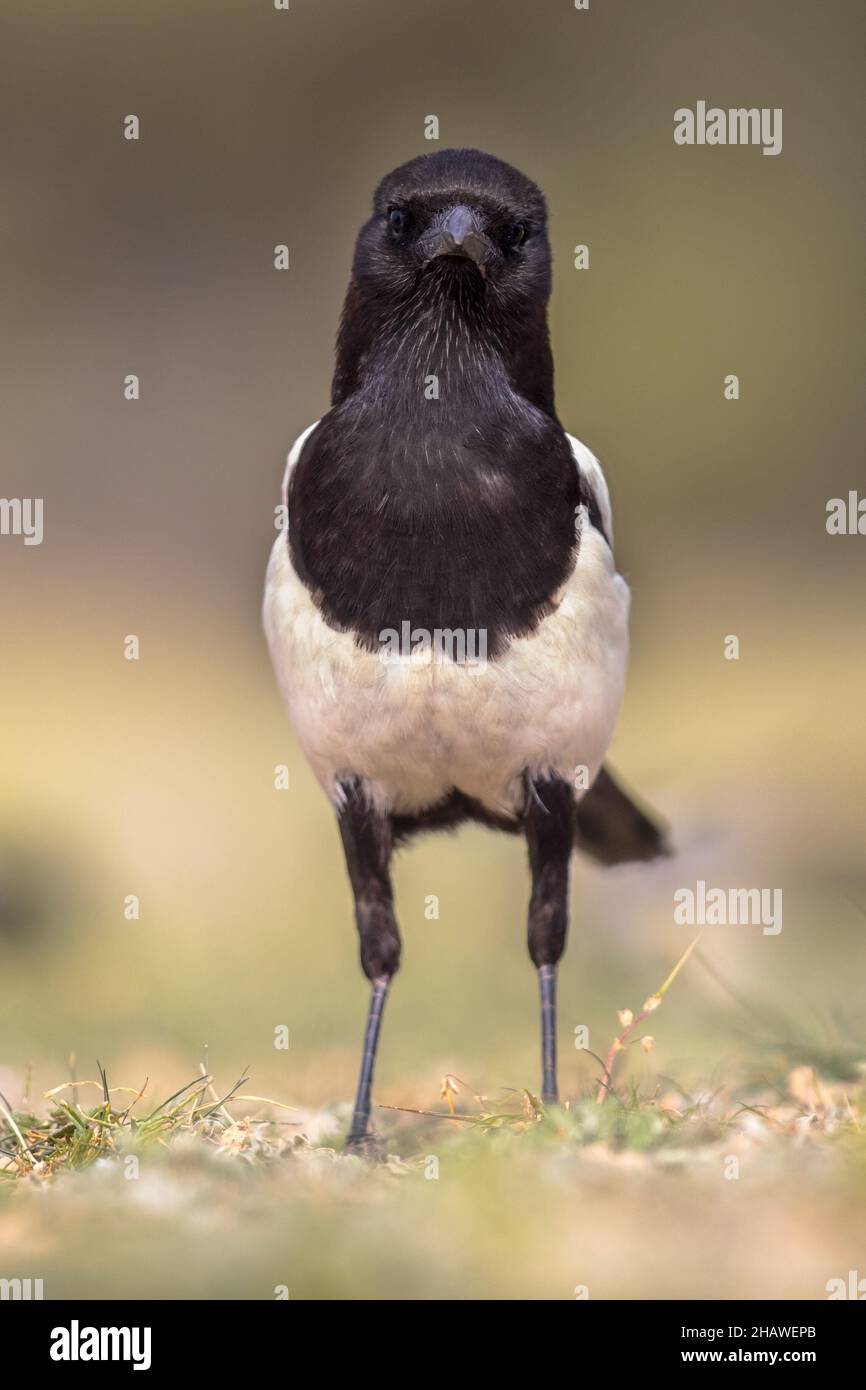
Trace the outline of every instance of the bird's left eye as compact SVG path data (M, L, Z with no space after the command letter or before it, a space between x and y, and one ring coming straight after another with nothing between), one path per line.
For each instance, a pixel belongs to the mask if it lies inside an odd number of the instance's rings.
M508 227L507 232L507 241L510 248L514 249L520 246L526 238L527 230L526 224L522 222L515 222Z

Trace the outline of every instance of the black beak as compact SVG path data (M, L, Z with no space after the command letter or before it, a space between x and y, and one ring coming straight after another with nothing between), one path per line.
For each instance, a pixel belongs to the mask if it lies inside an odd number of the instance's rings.
M462 256L471 260L481 268L486 258L488 247L487 241L481 233L475 216L469 207L458 205L450 210L442 222L429 237L418 245L425 265L440 256Z

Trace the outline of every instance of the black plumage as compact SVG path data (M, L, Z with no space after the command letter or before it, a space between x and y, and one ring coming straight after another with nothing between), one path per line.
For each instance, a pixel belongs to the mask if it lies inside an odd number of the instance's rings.
M424 629L484 629L492 656L513 636L532 631L574 564L574 520L582 484L553 404L553 367L545 316L551 269L544 198L534 184L492 157L469 151L445 151L413 161L382 180L374 200L374 215L359 234L339 335L332 408L308 442L293 474L289 496L292 558L299 574L317 594L327 621L351 631L371 649L404 619ZM478 257L423 253L456 200L471 211L481 231ZM402 220L382 244L382 222L397 210ZM425 382L435 376L439 398L425 396Z

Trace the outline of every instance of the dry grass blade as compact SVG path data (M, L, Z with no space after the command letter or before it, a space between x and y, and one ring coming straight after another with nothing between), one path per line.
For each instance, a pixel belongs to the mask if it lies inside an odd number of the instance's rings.
M609 1092L616 1058L633 1031L649 1014L659 1007L666 992L695 949L700 939L700 932L682 954L659 989L646 1000L637 1016L633 1017L628 1009L621 1012L621 1021L625 1025L622 1032L613 1040L605 1065L605 1074L599 1085L596 1101L600 1104Z
M25 1154L31 1163L35 1163L36 1161L10 1109L2 1102L0 1102L0 1113L9 1125L19 1144L22 1152Z

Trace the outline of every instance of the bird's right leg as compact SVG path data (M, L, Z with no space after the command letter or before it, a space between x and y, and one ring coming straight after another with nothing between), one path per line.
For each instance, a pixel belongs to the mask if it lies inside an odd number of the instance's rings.
M568 894L569 864L574 835L574 794L568 782L555 778L527 780L527 803L524 815L524 826L529 851L532 885L528 922L528 943L530 956L538 971L541 1001L542 1047L542 1099L547 1105L558 1101L556 1053L556 967L564 949L568 923Z
M365 1150L371 1138L369 1127L373 1073L384 1005L390 982L400 963L401 943L393 906L393 896L389 868L393 845L393 834L390 817L374 808L360 782L354 781L342 785L344 800L339 815L339 824L355 905L355 917L360 940L361 965L372 986L357 1093L346 1148L357 1152Z

